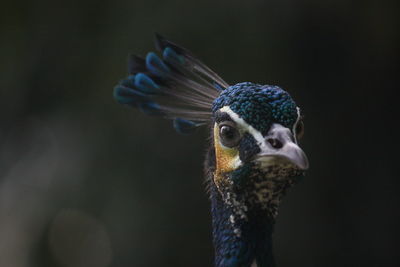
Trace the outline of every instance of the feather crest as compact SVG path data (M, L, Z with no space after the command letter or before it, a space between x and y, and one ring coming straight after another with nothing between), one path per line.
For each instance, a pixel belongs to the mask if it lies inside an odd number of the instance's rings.
M229 86L225 81L199 60L189 51L179 46L156 34L156 47L161 53L162 59L153 52L149 52L145 58L134 55L130 56L128 62L128 77L120 82L114 89L114 97L119 103L137 108L146 114L151 115L161 116L166 118L173 119L173 125L177 132L185 134L192 132L195 128L208 122L212 115L212 102L218 97L220 92Z

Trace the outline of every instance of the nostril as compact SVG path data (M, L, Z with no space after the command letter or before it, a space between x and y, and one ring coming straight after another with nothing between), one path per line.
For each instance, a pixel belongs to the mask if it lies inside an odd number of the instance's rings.
M273 148L278 149L282 148L283 146L282 142L277 139L271 138L270 138L266 140L270 143Z

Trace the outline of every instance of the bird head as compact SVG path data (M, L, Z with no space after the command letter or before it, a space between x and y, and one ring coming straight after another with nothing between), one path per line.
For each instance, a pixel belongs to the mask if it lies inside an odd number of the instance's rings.
M298 140L302 137L304 129L300 109L287 92L277 86L262 85L247 82L234 85L225 89L213 103L213 128L212 132L215 151L215 168L213 182L226 199L231 195L241 196L247 199L247 205L266 207L273 194L282 194L285 189L297 181L298 177L302 176L308 167L307 157L298 144Z
M271 203L279 199L283 192L301 176L308 167L308 160L298 144L303 132L303 123L299 108L287 92L277 86L262 85L246 82L231 86L187 50L157 35L156 46L162 55L162 59L152 52L148 53L146 58L131 55L128 68L129 76L118 84L114 90L114 96L120 103L137 108L149 115L157 115L173 120L173 126L179 133L186 134L203 125L210 125L212 134L212 150L214 166L209 166L212 171L212 182L217 188L225 201L245 203L241 210L246 209L248 205L270 210L274 213L274 207L271 208Z

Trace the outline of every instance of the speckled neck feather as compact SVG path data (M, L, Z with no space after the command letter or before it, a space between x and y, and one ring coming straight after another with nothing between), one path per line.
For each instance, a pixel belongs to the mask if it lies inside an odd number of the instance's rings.
M232 211L223 201L216 187L210 187L211 201L211 209L213 221L213 239L215 250L215 266L220 267L250 267L255 260L257 263L256 267L270 267L275 266L272 251L272 245L273 219L269 218L266 212L249 212L247 220L240 221L240 235L238 235L231 221Z
M286 190L292 184L289 182L280 184L274 183L265 183L268 188L266 188L269 193L262 201L258 201L249 193L242 196L238 196L229 203L229 199L216 187L213 181L213 173L215 169L215 155L211 147L207 156L205 168L209 184L209 190L211 202L211 210L213 222L213 239L215 250L215 266L220 267L247 267L245 266L270 267L275 266L272 250L272 233L279 202ZM242 170L238 179L248 180L249 184L253 184L257 180L265 180L265 177L254 176L253 172L247 172ZM241 207L238 203L245 199L245 206ZM257 265L252 265L255 261ZM229 194L229 190L225 191Z

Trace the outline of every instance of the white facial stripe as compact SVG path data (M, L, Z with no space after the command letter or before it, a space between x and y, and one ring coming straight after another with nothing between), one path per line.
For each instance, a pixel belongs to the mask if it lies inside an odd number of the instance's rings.
M300 112L300 108L298 107L296 107L297 111L297 118L295 124L294 123L292 131L295 141L296 145L298 143L297 140L297 134L295 130L296 130L297 125L299 122L301 117Z
M244 119L240 118L238 114L231 110L229 106L225 106L220 109L221 112L225 112L230 116L232 120L238 124L244 131L246 131L252 135L255 139L260 147L266 146L265 139L261 133L243 120Z

